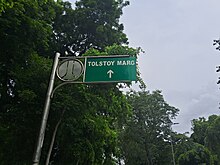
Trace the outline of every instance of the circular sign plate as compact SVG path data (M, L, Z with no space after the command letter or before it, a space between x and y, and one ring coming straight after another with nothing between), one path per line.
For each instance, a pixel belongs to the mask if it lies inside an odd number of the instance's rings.
M80 60L76 59L67 59L69 60L64 60L64 61L60 63L57 69L57 74L58 78L62 80L63 81L74 81L78 79L82 74L84 69L83 64Z

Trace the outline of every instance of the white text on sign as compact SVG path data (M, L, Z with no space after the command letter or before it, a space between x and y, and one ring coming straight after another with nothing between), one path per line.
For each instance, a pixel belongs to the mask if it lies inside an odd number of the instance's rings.
M135 65L135 61L133 60L121 60L117 61L90 61L88 62L88 66L96 67L107 66L115 66L113 65L121 66L126 65L124 66L133 65L131 66Z

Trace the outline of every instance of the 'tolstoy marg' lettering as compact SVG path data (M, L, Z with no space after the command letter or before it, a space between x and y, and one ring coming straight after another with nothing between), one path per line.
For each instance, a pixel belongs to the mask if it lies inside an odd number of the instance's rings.
M120 60L122 61L117 61L117 65L135 65L135 61L133 60Z
M107 66L115 66L113 65L122 66L135 65L135 61L133 60L122 60L118 61L117 62L115 61L90 61L88 62L88 66L96 67Z
M116 61L89 61L88 64L90 66L98 67L101 66L113 66L115 62Z

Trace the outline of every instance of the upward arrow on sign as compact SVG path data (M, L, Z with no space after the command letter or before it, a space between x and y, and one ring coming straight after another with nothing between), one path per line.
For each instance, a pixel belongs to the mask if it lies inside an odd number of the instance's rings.
M136 81L136 58L134 57L119 57L115 56L117 57L86 57L85 62L85 69L84 73L83 82L101 83L114 82L125 82Z
M113 74L115 73L111 70L110 69L107 73L109 76L109 78L112 78L112 74Z

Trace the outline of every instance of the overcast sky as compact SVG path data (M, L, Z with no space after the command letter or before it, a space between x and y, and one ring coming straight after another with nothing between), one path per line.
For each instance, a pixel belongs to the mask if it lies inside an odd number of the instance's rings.
M142 47L147 53L140 55L139 63L142 76L147 85L149 90L153 90L157 89L162 90L162 93L169 104L180 109L180 112L176 120L179 124L174 126L174 130L182 133L191 131L191 120L200 117L206 117L213 114L220 114L219 106L220 98L220 92L219 87L216 83L220 74L215 72L217 65L220 65L220 52L216 51L212 40L220 38L220 0L130 0L130 5L125 8L121 21L124 25L131 47Z
M176 131L182 133L191 131L191 120L200 117L207 117L213 114L220 114L219 106L220 98L220 92L219 87L216 83L220 74L215 72L217 65L220 65L220 52L216 51L212 40L220 38L220 0L130 0L130 5L124 8L122 16L120 20L124 25L125 29L125 34L127 34L130 44L129 46L136 47L142 47L146 53L141 55L139 59L139 64L142 76L149 90L162 90L162 93L169 104L181 110L175 122L180 123L172 128ZM76 2L74 0L69 1Z

